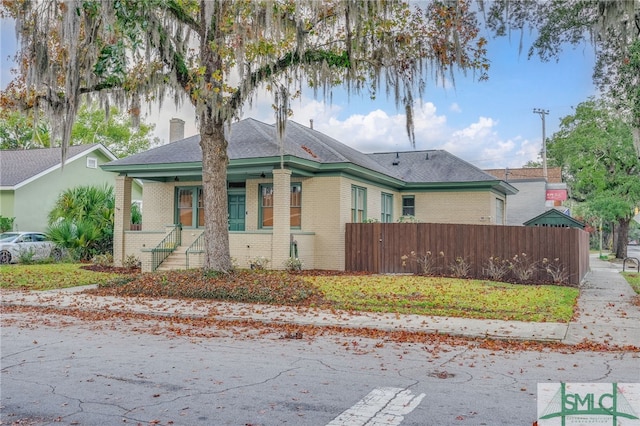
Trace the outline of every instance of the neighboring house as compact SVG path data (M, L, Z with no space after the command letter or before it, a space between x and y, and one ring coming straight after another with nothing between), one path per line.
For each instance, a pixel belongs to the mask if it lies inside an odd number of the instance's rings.
M297 254L307 269L344 269L345 223L372 220L395 223L402 216L413 216L420 222L480 224L503 224L507 196L518 192L511 185L442 150L364 154L324 134L294 122L288 122L282 158L274 126L250 119L232 124L229 136L228 195L231 254L242 268L260 255L270 260L269 267L280 268L293 252L291 242L296 241ZM128 256L139 256L144 270L155 270L153 248L158 246L159 252L170 244L160 243L170 230L181 227L180 259L187 258L183 251L202 234L203 228L201 152L198 135L170 143L102 166L104 170L119 173L116 179L116 212L114 238L114 261L119 264ZM130 231L123 225L129 221L128 201L133 177L144 180L144 210L142 231ZM185 259L175 267L186 267Z
M547 177L545 178L543 168L490 169L484 171L499 179L507 182L518 190L518 193L510 197L506 213L506 225L523 226L525 222L553 208L562 209L563 201L567 199L567 185L562 180L561 167L552 167L547 169Z
M61 167L61 148L49 148L22 150L0 150L0 216L14 218L14 230L46 232L48 221L48 213L52 210L56 200L63 191L79 186L94 185L114 185L113 174L102 170L100 166L117 158L101 144L69 146L65 166ZM134 182L132 189L134 200L142 200L142 188L140 182Z

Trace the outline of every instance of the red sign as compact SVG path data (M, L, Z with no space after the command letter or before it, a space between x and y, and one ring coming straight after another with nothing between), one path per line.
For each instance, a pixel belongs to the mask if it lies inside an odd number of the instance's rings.
M565 189L554 189L552 190L546 190L546 200L563 201L567 199L567 190Z

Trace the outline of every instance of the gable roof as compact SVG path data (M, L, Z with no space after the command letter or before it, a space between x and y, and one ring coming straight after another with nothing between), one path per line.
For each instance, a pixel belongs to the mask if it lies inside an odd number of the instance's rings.
M523 223L524 226L542 226L565 227L572 227L584 229L586 224L556 209L552 208Z
M288 166L298 173L308 175L320 172L348 172L356 176L364 177L398 187L403 187L408 183L481 183L485 186L495 187L501 192L509 194L516 193L516 189L474 166L442 150L366 154L354 149L327 135L290 120L286 128L284 144L284 159ZM201 173L202 152L199 144L200 134L102 165L104 170L126 173L130 176L151 179L163 176L167 179L174 176L196 176ZM275 165L279 164L281 153L277 139L275 126L249 118L234 123L226 130L228 142L229 171L238 170L271 171ZM392 165L397 155L401 160L398 165Z
M42 148L23 150L0 150L0 188L7 189L15 189L51 172L61 168L61 160L62 156L60 147L54 148ZM65 163L68 164L89 153L99 150L111 160L117 159L105 146L99 144L90 144L69 146Z

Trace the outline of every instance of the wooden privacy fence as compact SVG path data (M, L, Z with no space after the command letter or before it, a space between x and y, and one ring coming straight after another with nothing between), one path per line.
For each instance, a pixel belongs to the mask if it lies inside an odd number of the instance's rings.
M486 278L483 270L489 258L512 259L525 253L528 262L541 262L545 258L560 265L568 273L568 283L578 285L589 270L589 233L577 228L445 224L421 223L350 223L346 226L345 245L345 270L350 271L365 271L375 273L416 273L420 271L418 263L407 261L403 267L402 255L409 255L412 251L419 255L431 252L439 272L445 274L450 274L448 267L460 257L470 264L469 278ZM550 277L546 271L538 268L531 279L540 282L550 282Z

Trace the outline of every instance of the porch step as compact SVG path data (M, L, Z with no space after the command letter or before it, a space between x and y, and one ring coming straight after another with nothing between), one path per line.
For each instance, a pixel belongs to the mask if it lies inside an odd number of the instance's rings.
M157 271L165 271L185 269L187 268L186 263L186 251L188 246L181 245L176 248L173 253L162 262L157 269ZM189 258L189 268L198 268L202 266L201 256L197 256L196 254L191 254Z

